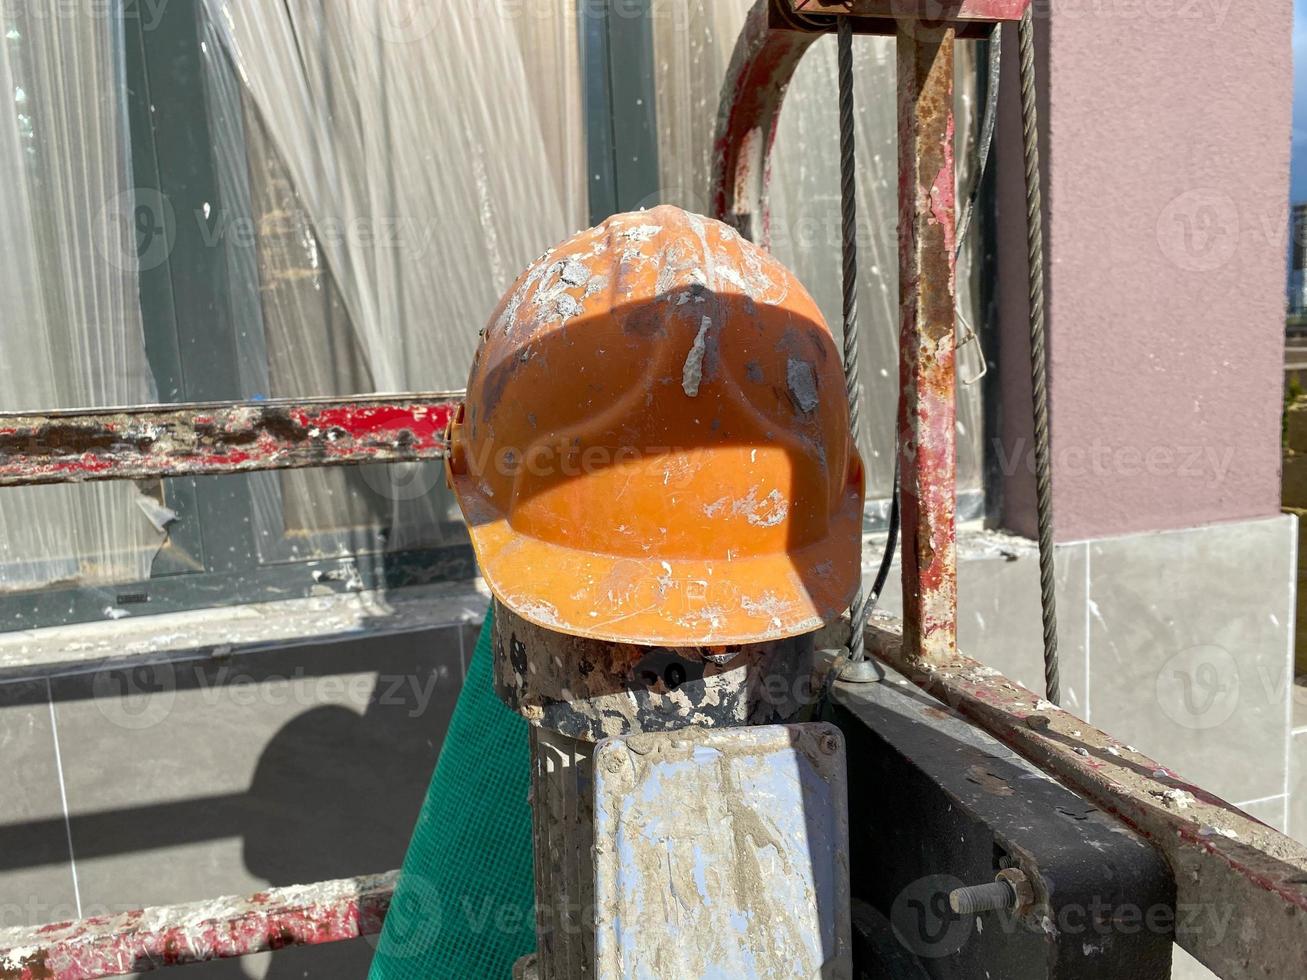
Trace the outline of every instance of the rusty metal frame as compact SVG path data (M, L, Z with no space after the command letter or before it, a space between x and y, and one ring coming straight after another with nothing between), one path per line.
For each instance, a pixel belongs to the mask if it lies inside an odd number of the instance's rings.
M785 0L789 9L800 15L838 15L909 22L927 26L960 25L976 22L988 25L1003 21L1018 21L1032 0Z
M435 459L444 457L444 431L462 397L462 392L364 396L341 399L289 399L231 403L177 404L41 413L0 413L0 487L42 484L226 474L265 470Z
M766 247L770 236L768 193L771 153L784 94L803 55L818 36L831 30L836 15L852 16L866 30L881 31L888 23L896 33L898 48L900 287L900 397L896 440L900 468L903 523L903 589L908 647L921 660L946 659L956 651L956 489L954 253L955 223L952 90L953 46L961 20L986 30L996 20L1019 19L1030 0L760 0L751 11L732 58L723 88L714 149L711 198L715 215Z
M876 0L872 3L827 2L823 0L759 0L748 13L728 67L720 97L712 159L710 203L713 216L730 224L751 240L767 248L770 242L769 188L771 152L785 92L801 59L812 44L835 27L833 14L846 13L851 6L855 33L896 34L900 25L893 17L921 8L938 7L944 0ZM958 16L967 18L951 25L958 37L986 37L994 20L1017 19L1030 0L965 0L958 6ZM989 6L1002 15L981 19L978 12ZM927 38L933 31L917 31Z
M917 32L906 23L897 34L898 90L900 385L897 432L902 544L902 584L906 649L924 662L944 660L956 652L956 458L954 114L953 109L954 29L948 25L935 32Z
M824 31L806 29L800 21L784 28L775 21L788 13L777 1L759 0L748 14L732 56L721 93L712 160L710 201L712 216L734 226L741 234L765 248L770 245L770 216L768 192L771 152L785 92L803 55Z
M463 397L461 392L158 405L40 413L0 413L0 487L226 474L280 469L437 459L445 456L445 430ZM224 898L0 932L0 980L86 980L274 950L288 946L336 942L379 933L392 897L398 871L385 874L274 889L243 898Z
M0 930L0 980L82 980L144 972L163 967L241 956L297 945L313 945L379 934L393 895L398 870L383 874L271 889L246 897L222 898L181 905L151 908L29 928Z

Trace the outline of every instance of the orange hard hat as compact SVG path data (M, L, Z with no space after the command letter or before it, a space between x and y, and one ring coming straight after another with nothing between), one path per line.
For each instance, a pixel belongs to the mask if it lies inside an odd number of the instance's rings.
M617 215L546 252L515 283L491 317L473 363L465 402L451 427L447 473L467 521L481 570L494 595L516 614L555 631L612 641L665 646L712 646L759 642L814 631L847 609L859 575L864 470L849 433L848 405L838 347L811 296L785 267L725 224L662 205L649 211Z

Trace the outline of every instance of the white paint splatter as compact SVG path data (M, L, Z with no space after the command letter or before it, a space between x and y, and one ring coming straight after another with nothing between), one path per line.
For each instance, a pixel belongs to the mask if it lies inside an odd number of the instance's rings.
M755 509L747 514L746 518L751 525L762 527L772 527L784 521L788 515L788 503L778 490L773 489L759 504Z
M784 521L788 515L789 502L779 490L774 489L760 500L758 497L758 486L751 488L747 496L733 500L727 495L703 506L706 517L714 518L724 513L734 517L744 516L750 525L762 527L772 527Z
M1170 809L1183 810L1196 803L1195 797L1187 791L1176 789L1168 789L1163 791L1150 791L1150 795L1157 797Z
M588 268L574 258L569 258L564 264L560 272L560 279L570 286L578 286L583 285L591 278Z
M618 234L623 238L630 241L642 242L649 241L662 230L659 225L645 224L624 230Z
M561 624L557 608L553 604L538 598L523 598L518 595L510 605L514 612L523 617L538 624L546 626L556 626Z

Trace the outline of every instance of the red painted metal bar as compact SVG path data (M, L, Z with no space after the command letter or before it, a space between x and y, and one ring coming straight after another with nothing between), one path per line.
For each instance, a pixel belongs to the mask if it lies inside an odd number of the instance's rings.
M833 14L853 14L855 33L896 33L896 17L921 18L923 23L951 11L961 26L974 25L983 37L994 20L1017 20L1031 0L963 0L959 4L941 0L854 0L850 3L821 0L758 0L747 16L725 76L715 134L710 196L712 216L731 224L746 237L768 248L770 237L770 213L768 202L771 152L785 92L803 55L822 34L833 31Z
M443 458L445 429L461 398L461 393L427 393L329 399L275 400L235 403L161 405L38 414L0 413L0 487L40 484L206 475L279 469Z
M711 192L712 216L734 226L743 236L769 248L770 232L768 189L770 174L770 156L785 91L801 58L821 34L794 29L780 29L775 26L776 4L771 0L760 0L750 11L729 64L721 96L714 147Z
M898 431L902 491L905 617L912 647L926 660L950 656L956 645L955 473L956 468L954 320L954 184L952 90L953 27L920 32L912 21L902 21L899 35L900 307L901 394ZM767 244L769 215L767 204L770 151L786 86L815 33L830 27L798 20L777 0L761 0L750 13L728 71L718 123L712 187L714 214ZM1018 15L1025 2L992 12Z
M346 940L379 933L390 904L398 871L384 874L272 889L244 898L223 898L183 905L145 909L63 923L0 931L0 980L80 980L137 973L168 966L241 956L296 945L307 945Z
M923 35L905 24L898 36L900 387L898 422L904 623L907 650L927 662L951 657L956 649L956 608L955 197L953 90L953 28Z
M925 666L908 653L897 625L873 621L866 632L866 647L931 694L972 721L1108 813L1114 814L1151 841L1170 864L1177 888L1176 942L1221 978L1307 978L1307 848L1180 777L1166 767L977 662L959 655Z

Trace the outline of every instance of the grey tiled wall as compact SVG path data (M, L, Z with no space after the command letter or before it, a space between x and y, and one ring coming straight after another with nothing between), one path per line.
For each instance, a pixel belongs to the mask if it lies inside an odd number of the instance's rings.
M1291 682L1296 568L1296 517L1279 518L1059 545L1057 549L1057 593L1062 696L1068 709L1276 828L1307 841L1307 688L1294 689ZM963 535L959 565L959 643L962 650L1039 693L1043 687L1037 551L1027 542ZM1212 980L1216 976L1176 947L1173 980ZM885 595L886 608L897 611L902 599L896 584ZM1293 703L1300 713L1295 726L1289 719Z
M1296 561L1296 518L1286 515L1269 519L1059 545L1057 550L1060 668L1066 708L1275 827L1285 830L1287 810L1307 811L1303 793L1290 797L1290 719ZM961 537L959 567L959 643L962 650L1040 693L1043 689L1037 552L1029 542L978 535ZM885 593L885 607L897 612L902 600L896 583ZM1306 818L1295 832L1307 839Z
M1288 831L1290 835L1301 841L1307 842L1307 678L1303 678L1301 683L1294 688L1293 729L1291 755Z
M20 925L178 902L392 869L399 866L476 639L475 627L456 627L243 654L224 659L78 674L0 686L0 769L8 786L0 799L0 925ZM372 947L364 941L184 969L178 980L304 977L356 980L366 974Z

